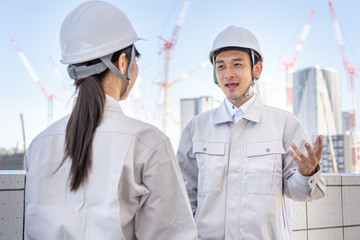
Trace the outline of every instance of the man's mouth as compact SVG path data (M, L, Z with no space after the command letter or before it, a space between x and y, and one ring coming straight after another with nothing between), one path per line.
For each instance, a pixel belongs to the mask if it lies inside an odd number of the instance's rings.
M229 88L233 88L239 85L238 83L226 83L225 86Z

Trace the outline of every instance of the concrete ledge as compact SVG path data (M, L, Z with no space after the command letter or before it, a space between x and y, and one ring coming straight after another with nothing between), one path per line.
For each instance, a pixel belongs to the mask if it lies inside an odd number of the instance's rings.
M25 171L0 170L0 232L0 239L13 240L19 240L23 239L24 219L24 199L25 177Z
M315 240L319 239L336 240L358 240L360 235L360 175L340 174L324 174L327 184L327 193L324 198L311 202L292 202L293 212L293 231L292 240ZM24 218L24 199L25 177L25 171L0 170L0 239L13 240L23 240Z
M326 196L324 198L311 202L299 202L293 201L293 240L313 240L317 239L338 240L342 240L359 239L360 233L360 175L346 174L323 174L323 175L327 182Z

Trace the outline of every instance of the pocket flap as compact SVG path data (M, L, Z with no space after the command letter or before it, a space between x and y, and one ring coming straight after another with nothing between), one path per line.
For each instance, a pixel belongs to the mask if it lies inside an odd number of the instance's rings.
M203 142L205 141L194 141L193 146L193 153L202 153L214 155L224 155L225 153L225 143Z
M275 141L271 141L256 143L251 143L247 144L247 155L248 157L255 156L271 154L284 154L285 152L284 148L283 147L282 142L281 140L277 140Z

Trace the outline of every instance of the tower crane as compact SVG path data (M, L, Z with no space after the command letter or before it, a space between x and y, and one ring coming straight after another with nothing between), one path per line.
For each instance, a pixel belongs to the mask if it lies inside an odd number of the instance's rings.
M360 169L359 162L358 158L359 148L357 141L358 137L357 138L356 123L356 98L354 82L354 78L360 78L356 71L356 67L350 66L349 62L346 56L339 23L337 18L335 14L334 8L331 1L329 1L329 4L332 16L333 24L337 40L339 45L343 63L345 70L348 74L350 82L350 93L351 101L350 114L349 112L350 118L350 128L351 142L352 156L353 162L352 166L355 171L359 171Z
M184 73L181 76L174 80L165 84L164 82L153 82L156 84L162 87L163 88L168 88L173 86L174 84L186 79L193 74L204 68L208 66L210 66L210 64L208 60L205 60L195 67Z
M165 69L164 74L164 78L163 101L163 105L164 109L163 114L163 131L168 134L168 119L170 115L169 111L170 105L169 107L168 92L168 84L171 80L171 67L172 53L175 45L176 45L180 30L183 25L187 12L191 2L190 0L185 0L183 4L175 27L170 41L167 40L162 37L158 37L164 41L164 46L159 53L165 52L164 55Z
M293 80L289 78L289 72L294 66L303 48L303 46L307 38L310 29L312 17L314 13L315 9L312 9L306 23L303 27L300 37L295 49L295 54L291 61L288 61L285 59L280 55L278 56L283 60L286 73L286 78L287 98L287 107L291 112L293 108Z
M12 44L13 44L17 51L20 58L31 77L41 90L43 94L48 100L48 125L52 123L53 113L53 100L55 96L54 94L48 94L44 87L42 85L38 77L30 64L28 60L24 54L17 45L14 39L11 39Z
M200 64L186 72L176 79L172 81L167 83L163 82L153 82L156 84L160 86L161 88L159 96L159 99L160 101L157 102L157 108L155 112L155 117L153 118L157 119L161 108L164 107L163 102L162 104L161 99L163 99L164 98L165 90L171 87L175 84L186 79L193 74L205 68L206 67L210 66L210 63L208 59L206 59L206 60L200 63ZM174 117L169 113L168 112L169 115L168 116L174 119Z

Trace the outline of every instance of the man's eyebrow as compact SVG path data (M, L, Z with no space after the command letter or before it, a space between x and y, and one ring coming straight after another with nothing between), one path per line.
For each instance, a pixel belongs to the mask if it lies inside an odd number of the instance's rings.
M244 58L235 58L230 60L234 62L235 61L244 61ZM224 63L224 60L216 60L215 63Z
M232 61L244 61L244 58L234 58L236 59L232 59Z

